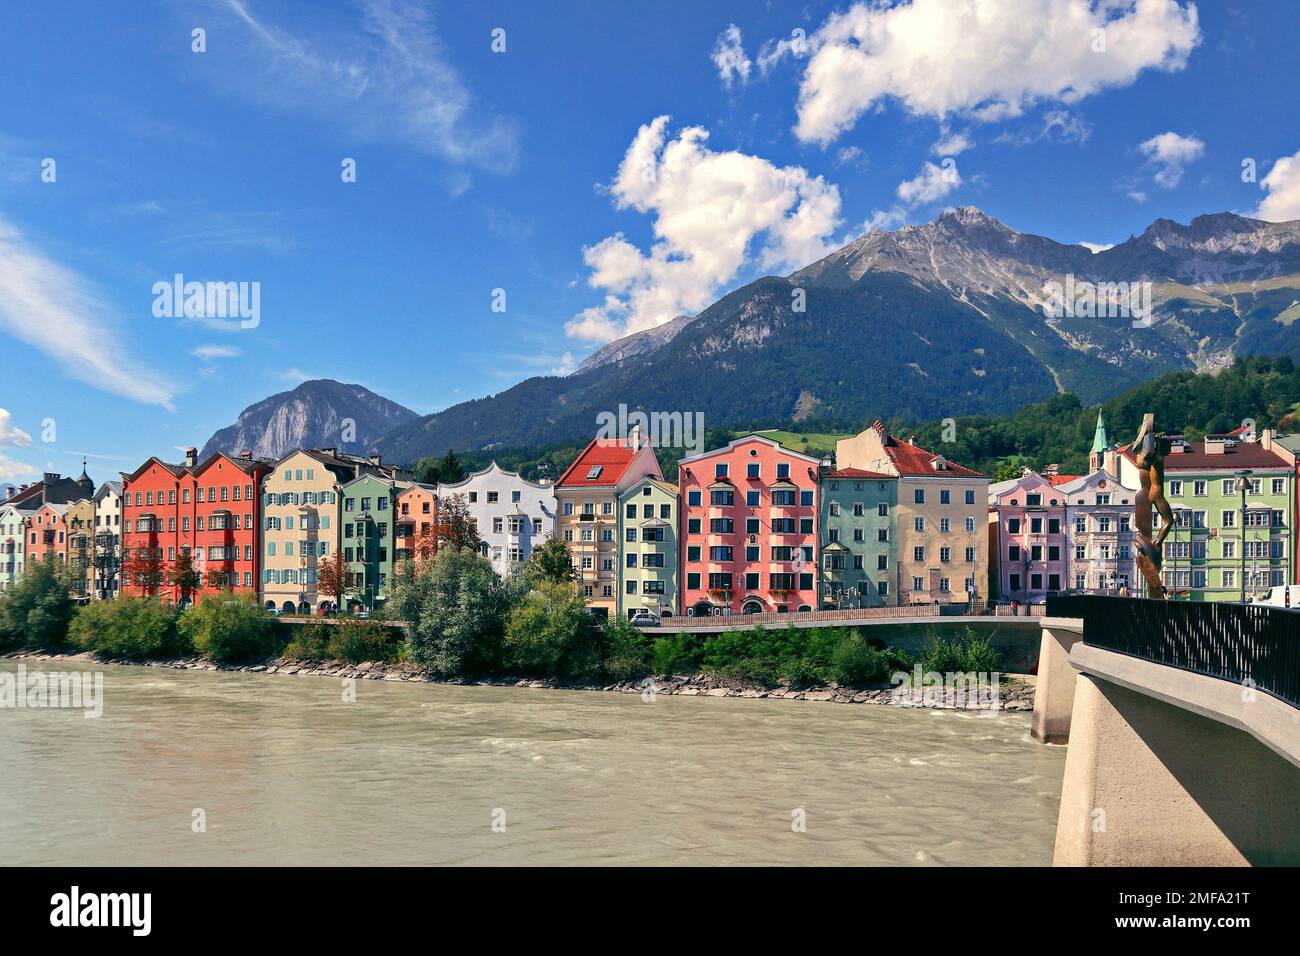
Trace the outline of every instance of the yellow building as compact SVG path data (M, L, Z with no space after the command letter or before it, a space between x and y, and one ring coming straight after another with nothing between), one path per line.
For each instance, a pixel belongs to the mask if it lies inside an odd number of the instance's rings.
M554 489L557 507L557 535L567 545L576 573L578 587L595 615L607 618L617 613L619 580L618 499L624 491L647 476L662 480L662 474L653 447L641 441L639 431L634 429L631 439L594 439L558 480Z
M837 442L837 468L856 468L898 476L897 553L895 563L897 578L895 590L899 604L987 602L987 477L890 435L879 420L857 436Z

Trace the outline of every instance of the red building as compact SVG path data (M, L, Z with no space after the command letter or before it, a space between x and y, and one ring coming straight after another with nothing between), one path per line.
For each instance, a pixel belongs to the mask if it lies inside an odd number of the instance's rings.
M58 566L66 565L68 544L67 504L45 503L27 518L26 566L29 570L43 560L51 559Z
M681 608L693 615L805 611L817 608L818 482L819 460L790 450L770 439L755 435L737 439L724 448L681 459L679 464L681 585Z
M183 466L151 458L132 474L123 473L122 514L122 593L129 595L157 594L174 603L182 600L182 585L175 574L184 554L188 554L198 581L191 600L224 590L256 590L260 580L261 552L261 482L273 465L245 454L237 458L218 452L199 465L192 447Z

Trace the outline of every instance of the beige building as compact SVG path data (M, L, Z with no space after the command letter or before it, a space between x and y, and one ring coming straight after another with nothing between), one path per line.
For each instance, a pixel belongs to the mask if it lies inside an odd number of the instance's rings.
M66 517L67 523L67 563L73 573L70 594L76 602L89 602L94 589L95 566L95 503L93 499L79 499L68 504Z
M662 480L662 474L652 446L641 441L639 431L635 430L631 439L594 439L558 480L554 489L557 510L556 533L569 549L580 591L596 615L608 618L617 613L619 580L618 499L623 492L647 476Z
M899 604L987 602L987 477L890 435L879 420L857 436L837 442L837 468L855 468L898 476L896 591Z
M392 469L384 467L378 457L364 458L340 454L334 449L295 450L280 460L262 483L262 578L260 596L264 606L294 613L319 614L322 604L332 609L334 597L319 590L319 565L338 550L340 525L340 486L363 474L384 474L391 477Z
M122 481L108 481L103 483L95 494L94 531L94 573L91 597L96 600L116 598L120 585L122 491Z

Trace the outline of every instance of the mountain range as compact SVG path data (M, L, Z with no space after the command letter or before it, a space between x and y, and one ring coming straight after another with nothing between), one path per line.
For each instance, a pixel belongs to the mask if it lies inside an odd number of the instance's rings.
M1087 404L1104 400L1165 371L1223 369L1238 354L1300 355L1300 222L1271 223L1227 213L1199 216L1186 225L1160 218L1139 235L1101 251L1016 231L972 206L948 210L928 224L871 232L789 276L760 278L725 295L696 316L683 316L604 346L566 376L532 377L496 395L463 402L428 416L409 416L375 432L367 449L408 463L452 448L533 447L591 437L599 412L617 412L620 403L650 412L702 412L707 427L777 424L810 418L927 420L959 415L1005 413L1058 392L1074 392ZM1142 290L1149 310L1137 316L1110 309L1060 308L1060 292L1096 287L1100 299L1114 298L1110 284Z
M233 424L217 431L205 444L200 454L200 461L218 450L234 455L250 450L255 457L277 459L295 448L330 447L359 452L399 425L418 418L416 413L360 385L341 383L327 378L304 382L292 390L273 395L244 409Z

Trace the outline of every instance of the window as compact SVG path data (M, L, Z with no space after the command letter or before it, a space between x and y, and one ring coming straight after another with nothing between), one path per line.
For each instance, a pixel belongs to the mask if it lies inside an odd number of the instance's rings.
M700 506L702 497L701 491L697 490L692 490L688 492L688 506ZM566 514L572 512L566 511Z
M1173 497L1182 496L1183 492L1183 481L1179 480L1170 480L1168 484L1169 486L1169 496Z
M728 463L724 462L715 463L715 478L724 478L728 476Z
M919 504L925 504L925 491L921 488L914 489L914 503Z
M788 462L781 462L776 465L776 476L778 480L783 479L787 479L789 475L790 466Z
M761 477L761 468L760 463L752 462L747 464L747 477L751 479L756 479Z
M1271 481L1271 494L1277 496L1283 495L1285 492L1285 479L1281 478L1273 478Z
M925 562L925 546L917 546L913 548L913 562Z
M965 493L964 501L966 505L975 505L975 491L968 489Z
M914 519L914 531L918 533L923 533L925 529L925 518L917 515Z
M734 505L734 492L729 490L715 490L710 492L710 504L716 506L730 506Z

